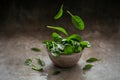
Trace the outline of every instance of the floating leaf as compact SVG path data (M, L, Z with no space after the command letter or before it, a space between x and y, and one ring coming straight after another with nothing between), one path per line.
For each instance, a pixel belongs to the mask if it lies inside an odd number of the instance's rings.
M70 40L73 39L71 40L81 41L82 40L81 36L77 34L74 34L70 36L66 39Z
M88 70L92 68L94 66L91 64L86 64L84 68L82 69L84 70Z
M32 65L32 69L36 71L43 71L43 68L40 66L38 66Z
M61 71L57 70L53 72L53 75L57 75L61 73Z
M89 58L86 62L90 63L101 60L96 58L90 57L92 58Z
M38 58L37 57L38 62L41 66L45 66L45 62L42 60Z
M31 65L32 64L32 60L30 59L26 59L25 64L27 65Z
M40 49L35 47L30 49L34 51L36 52L40 52Z
M66 45L64 49L64 54L72 54L74 52L73 48L74 47L70 45Z
M62 4L58 12L55 16L54 19L58 19L62 17L63 13L63 4Z
M84 22L83 21L79 16L71 14L68 10L67 13L71 15L72 19L72 22L75 27L80 30L84 30Z
M61 27L51 26L47 26L48 28L55 29L62 32L63 33L68 36L68 35L67 31L63 28Z
M90 43L87 41L81 41L80 44L83 48L86 47L91 47Z

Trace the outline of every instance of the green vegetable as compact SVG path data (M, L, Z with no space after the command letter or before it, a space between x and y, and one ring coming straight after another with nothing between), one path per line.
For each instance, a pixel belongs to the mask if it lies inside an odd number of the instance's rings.
M32 69L36 71L43 71L43 67L39 66L32 65Z
M92 58L87 59L86 63L87 62L90 63L101 60L96 58L90 57Z
M67 31L63 28L61 27L51 26L47 26L48 28L55 29L62 32L63 33L68 36L68 35Z
M76 34L73 34L66 39L70 40L81 41L82 39L80 35Z
M94 66L91 64L86 64L83 69L84 70L88 70L92 68Z
M68 11L67 10L68 15L69 13L72 18L72 22L76 28L80 30L84 30L84 23L83 20L79 17L80 16L74 15Z
M62 38L60 35L54 32L55 33L52 33L53 40L56 41L60 41Z
M25 64L27 65L31 65L32 64L32 60L30 59L26 59Z
M34 51L36 52L40 52L40 49L35 47L30 49Z
M37 59L38 63L42 66L45 66L45 62L42 60L38 58Z
M53 72L53 75L57 75L61 73L61 71L57 70Z
M83 48L86 47L91 47L90 43L87 41L81 41L80 44Z
M73 48L74 47L70 45L66 45L64 49L64 54L72 54L74 52Z
M63 13L63 4L62 4L58 12L54 18L54 19L58 19L62 17Z

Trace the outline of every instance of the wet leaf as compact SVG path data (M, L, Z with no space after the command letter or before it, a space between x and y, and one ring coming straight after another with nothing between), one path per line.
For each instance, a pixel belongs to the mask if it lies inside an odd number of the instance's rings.
M92 68L94 66L91 64L86 64L84 68L82 69L84 70L88 70Z
M89 58L86 62L90 63L101 60L96 58L90 57L92 58Z
M58 19L62 17L63 13L63 4L62 4L58 12L55 16L54 19Z
M25 64L26 65L31 65L32 64L32 60L30 59L26 59Z
M57 27L59 26L55 27L57 26L46 26L49 28L57 30L65 34L66 35L68 35L67 31L63 28L61 27Z
M40 49L35 47L30 49L34 51L36 52L40 52Z

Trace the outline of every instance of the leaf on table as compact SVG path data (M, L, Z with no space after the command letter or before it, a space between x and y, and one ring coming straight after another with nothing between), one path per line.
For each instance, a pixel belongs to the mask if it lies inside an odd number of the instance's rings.
M58 26L47 26L47 28L49 28L57 30L63 33L68 36L68 35L67 31L63 28Z
M31 65L32 64L32 60L30 59L26 59L25 64L26 65Z
M45 62L42 60L38 58L36 58L38 62L41 66L45 66Z
M63 13L63 4L62 4L58 12L54 17L54 19L58 19L62 17Z
M32 65L32 69L36 71L43 71L43 67L39 66Z
M36 52L40 52L40 49L35 47L30 49L34 51Z
M56 69L53 73L53 75L57 75L61 73L61 71L57 70Z
M85 61L89 63L90 63L101 60L93 57L90 58Z
M84 70L88 70L92 68L94 66L91 64L86 64L83 69Z

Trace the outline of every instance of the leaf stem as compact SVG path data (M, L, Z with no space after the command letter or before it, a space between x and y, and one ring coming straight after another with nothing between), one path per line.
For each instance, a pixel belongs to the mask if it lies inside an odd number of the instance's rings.
M67 10L67 13L71 16L73 17L73 14L71 12Z

